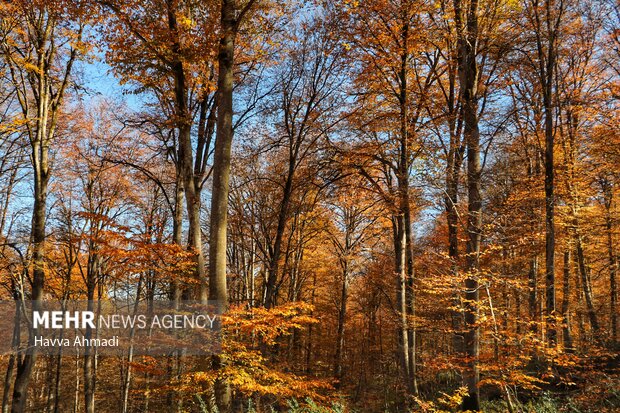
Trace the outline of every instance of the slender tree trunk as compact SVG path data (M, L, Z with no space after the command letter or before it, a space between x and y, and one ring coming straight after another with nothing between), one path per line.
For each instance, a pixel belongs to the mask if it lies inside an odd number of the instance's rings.
M456 91L457 81L457 68L451 63L449 71L449 93L447 103L449 114L448 122L450 139L447 162L444 203L446 211L448 234L448 255L450 259L452 277L457 281L459 269L459 251L458 230L459 226L458 195L460 172L463 160L463 147L461 142L462 126L462 114L457 104L457 95ZM463 349L463 338L462 334L463 322L463 312L459 310L461 306L461 295L456 287L452 299L454 308L451 312L451 322L454 333L453 340L453 348L456 353L461 353ZM458 61L457 56L453 56L454 61Z
M95 400L94 361L94 349L88 346L85 350L83 372L84 370L84 397L85 403L84 407L86 413L95 413ZM92 328L87 327L84 337L87 340L92 339ZM92 311L92 307L89 305L88 311Z
M467 248L466 268L468 275L465 282L465 352L468 358L467 367L464 373L464 379L468 392L463 401L462 409L476 411L480 409L480 405L478 385L479 381L479 342L478 311L479 293L478 278L482 217L481 185L480 140L478 120L477 88L478 80L477 45L479 33L478 26L478 0L471 0L468 5L467 12L463 13L461 0L454 0L455 20L457 29L459 65L458 70L461 89L461 99L463 107L464 134L467 150L467 187L468 191Z
M35 197L33 209L32 232L33 253L32 257L33 267L33 279L31 291L32 311L39 310L44 288L44 261L46 216L47 184L49 180L48 161L49 144L45 137L45 130L41 124L41 130L37 132L37 139L32 145L32 160L34 169L35 181L34 189ZM35 329L30 329L28 344L31 350L29 354L25 354L21 360L18 359L17 370L13 391L12 413L23 413L26 406L27 391L33 367L37 359L37 349L34 345L34 336L38 334ZM45 109L40 111L46 113Z
M289 163L288 172L284 188L283 197L280 206L278 217L278 221L272 255L270 258L266 290L266 296L265 307L270 308L276 305L277 295L277 279L279 268L279 264L285 228L287 223L289 206L292 193L293 184L293 180L295 169L296 158L290 156Z
M172 241L175 245L182 246L183 203L184 199L183 179L181 175L180 164L175 165L175 189L174 208L172 220L173 224L173 234ZM179 309L180 302L182 298L184 288L179 279L175 277L170 284L170 298L174 309ZM179 376L176 374L182 370L182 350L177 350L174 355L169 357L169 361L172 366L170 370L171 372L171 379ZM168 401L168 405L171 410L176 408L177 412L180 408L181 398L178 398L175 404L175 393L171 391ZM123 396L123 406L128 406L127 396ZM128 391L128 383L126 386Z
M465 282L466 291L465 296L466 301L465 310L465 322L467 329L465 333L465 348L466 354L470 360L468 368L465 373L465 380L468 390L468 394L463 403L464 410L472 410L476 411L480 409L478 388L479 376L478 364L479 352L479 329L477 325L478 317L479 288L477 276L481 237L481 210L482 204L480 194L480 158L477 119L468 140L468 208L469 216L468 220L467 269L469 275ZM466 125L466 134L468 129Z
M409 99L408 90L409 60L410 54L409 47L411 3L404 1L401 6L401 17L402 25L400 31L402 50L400 57L399 87L400 125L400 152L397 175L399 197L400 231L402 253L401 272L404 272L404 282L402 286L405 300L402 314L406 337L403 343L406 354L406 387L409 394L417 394L416 367L415 330L408 320L408 316L413 316L415 311L413 254L411 228L411 217L409 193L409 168L410 160L409 131Z
M200 221L200 212L201 206L200 191L197 190L194 180L190 129L182 128L181 135L184 135L182 147L185 161L183 161L183 179L184 183L186 204L188 213L189 228L188 229L188 244L195 254L195 263L196 267L195 272L195 276L199 283L198 294L197 298L202 303L206 303L208 298L207 283L205 269L205 261L202 249L202 241ZM188 156L186 151L190 151Z
M585 326L582 308L583 308L583 293L582 282L581 277L577 276L575 289L577 294L577 317L579 337L579 341L580 347L576 346L578 350L582 350L586 348L585 342L586 338Z
M536 255L530 259L530 265L528 273L528 288L529 292L528 299L529 317L530 315L531 326L530 330L535 333L539 332L538 331L538 310L537 306L538 302L538 256Z
M538 71L539 80L542 91L544 114L545 149L544 154L545 178L544 182L545 196L545 288L546 295L545 304L545 321L548 341L550 345L555 345L557 341L557 332L554 320L556 309L555 278L555 227L554 223L555 207L555 172L554 157L555 141L554 118L555 113L553 97L554 93L555 71L557 52L557 36L561 13L556 17L552 16L551 12L554 7L555 0L545 0L544 4L540 9L536 1L533 6L536 25L535 29L536 33L538 60L539 64ZM545 9L544 22L541 18L540 10Z
M173 220L173 243L180 246L182 245L182 233L183 211L183 200L184 196L183 185L183 181L179 167L177 165L176 169L175 198ZM178 309L182 294L182 287L178 279L173 279L171 287L171 299L175 309Z
M79 354L79 348L75 358L75 369L74 373L75 377L74 391L73 404L73 413L77 413L79 409L80 393L80 373L79 375L80 368L79 363L80 359Z
M594 337L598 340L599 337L600 327L594 305L593 301L591 283L589 269L587 266L581 237L579 232L576 237L576 243L577 261L580 274L582 287L587 310L588 316Z
M219 67L218 80L218 110L213 172L213 181L210 222L209 253L210 264L209 269L209 299L220 301L223 306L227 304L226 276L227 216L232 141L233 137L232 121L233 109L233 79L234 45L236 31L235 10L235 2L231 0L221 0L221 29L218 58Z
M11 354L9 357L3 390L3 396L2 413L9 413L9 396L11 387L11 383L13 376L13 372L16 358L15 354Z
M10 175L7 183L3 189L4 202L2 208L0 215L0 238L5 236L4 232L6 224L7 213L9 212L9 208L11 201L15 184L17 179L18 173L20 170L19 164L21 163L22 153L24 152L20 151L17 156L18 160L16 160L11 169ZM2 160L3 164L4 164L5 160ZM10 227L8 232L10 234ZM1 167L4 168L4 165Z
M405 238L406 256L407 262L406 266L407 276L407 291L406 297L407 303L407 312L408 316L415 317L415 290L414 279L415 275L413 261L412 233L411 232L411 212L409 204L408 187L405 193L404 221L405 225ZM414 323L408 323L408 356L410 376L410 389L411 393L417 395L418 391L417 381L416 338L417 335ZM408 178L407 180L407 188L408 186Z
M334 377L337 381L337 387L341 388L342 372L342 362L345 336L344 331L346 316L348 292L347 278L348 278L348 267L345 263L343 270L340 288L340 302L338 314L338 321L334 367Z
M13 331L12 346L13 352L10 354L7 367L3 392L2 413L9 413L9 408L11 383L16 360L19 362L17 351L18 351L21 331L21 294L14 284L13 288L14 292L14 297L16 305L14 314L15 320Z
M85 403L84 407L86 413L95 413L96 370L96 348L89 345L85 348L84 355L84 397ZM97 281L99 274L99 260L97 256L89 256L87 272L87 311L94 312L95 292L97 288ZM91 327L88 325L86 326L84 337L88 343L93 338L93 334L96 334ZM95 247L91 244L89 251L94 251Z
M61 373L62 364L63 356L63 350L62 346L59 350L59 354L56 355L55 359L56 363L55 368L54 386L53 407L53 413L59 413L60 395ZM67 297L63 298L61 307L62 311L66 311L66 298ZM62 341L64 334L64 330L61 330L59 336Z
M201 204L200 191L194 179L194 162L191 133L192 125L192 115L188 106L188 89L183 62L181 58L181 48L178 37L178 26L172 0L167 0L168 26L173 36L172 50L174 55L174 60L172 64L172 70L174 77L175 108L177 118L179 167L181 174L185 194L186 206L189 224L188 237L188 245L195 254L195 277L199 283L198 292L198 300L204 303L207 299L207 287L204 256L202 250L202 244L200 224L200 210Z
M513 292L514 290L515 300L515 320L516 328L515 330L518 337L522 332L522 326L521 303L521 293L520 289L514 287Z
M406 238L404 226L404 217L400 215L393 218L394 243L395 259L395 266L397 281L397 294L396 298L399 321L398 335L399 351L399 358L404 381L408 390L410 390L411 377L409 369L410 365L408 358L409 356L407 306L407 284L406 261Z
M309 375L313 373L312 365L313 347L314 340L313 339L313 324L308 325L308 337L305 363L306 365L305 369L305 373ZM310 303L314 306L316 298L317 277L316 272L313 272L312 279L312 291ZM310 314L310 316L313 316L313 310Z
M235 17L236 11L235 2L231 0L221 0L221 29L218 55L217 126L214 155L209 244L209 299L216 301L222 310L226 308L228 304L226 272L227 273L226 257L227 251L227 222L230 170L233 129L232 119L233 113L234 45L238 22ZM216 403L220 413L228 413L231 408L231 393L229 383L225 380L217 380L214 387ZM216 356L213 361L213 367L217 370L223 367L223 360Z
M556 310L555 285L555 238L554 215L555 211L554 160L554 147L553 114L550 98L545 97L545 207L545 255L546 261L545 268L546 272L545 283L546 302L545 309L545 321L547 328L547 335L550 345L556 344L556 330L553 318Z
M129 398L132 376L132 367L134 352L134 344L133 342L135 334L135 328L131 327L129 338L130 344L126 361L127 365L122 380L122 408L121 413L127 413L129 410ZM137 314L140 301L140 296L142 288L143 276L140 275L136 289L136 297L133 310L133 317ZM174 403L170 402L168 406L172 407ZM168 358L172 360L172 357Z
M539 220L538 201L532 202L528 210L528 218L530 222L530 228L532 240L530 244L531 256L529 261L528 280L528 309L530 325L529 331L537 335L539 328L537 303L538 305L538 285L539 259L535 240L536 234L539 230ZM534 148L535 159L532 159L531 152L526 150L528 157L527 177L533 182L540 173L538 150Z
M448 163L446 185L446 195L444 199L447 214L448 236L448 253L451 264L451 274L456 280L458 276L459 259L458 238L458 212L457 208L458 196L458 176L460 168L460 164L456 157L457 148L451 148L457 145L451 142L451 147ZM456 291L452 300L454 308L451 312L451 316L452 328L454 332L453 343L453 348L456 353L461 353L463 350L463 338L462 334L463 312L458 310L461 304L460 294Z
M617 311L618 293L616 276L617 274L618 265L613 238L613 223L612 214L613 192L613 186L611 183L607 183L606 188L603 188L605 195L607 246L609 266L610 294L610 312L611 334L611 341L612 345L616 345L618 342L618 323L619 319Z
M564 264L563 293L562 306L563 328L563 339L565 351L572 351L573 345L570 324L570 312L569 308L570 298L570 278L571 258L570 249L567 249L564 253Z
M609 222L608 225L609 230L608 235L609 264L610 292L611 336L612 344L618 344L618 334L619 320L617 307L618 297L618 291L616 277L618 265L616 254L615 256L611 232L611 226Z
M248 272L249 282L248 296L247 299L249 307L251 308L255 306L255 275L256 253L256 242L253 235L250 242L251 243L250 254L250 263Z

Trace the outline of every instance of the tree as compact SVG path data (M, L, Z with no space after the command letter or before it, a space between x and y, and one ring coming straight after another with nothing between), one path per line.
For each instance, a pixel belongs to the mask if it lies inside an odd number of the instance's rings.
M218 54L217 102L218 100L217 125L213 163L213 180L212 189L209 244L209 299L219 301L225 309L227 304L226 271L227 225L227 217L231 156L233 133L233 94L235 51L235 40L241 27L257 0L249 0L241 6L232 0L221 0L220 31Z
M345 326L347 313L350 279L360 270L365 260L363 249L374 246L369 241L374 236L376 241L377 230L375 225L381 213L377 207L377 202L372 200L368 201L358 199L353 190L360 187L353 182L342 181L342 186L328 203L328 210L334 218L333 227L329 232L329 238L334 248L334 253L337 258L341 272L336 278L336 290L339 294L337 313L337 331L334 358L333 374L340 388L343 377L343 358L345 343Z
M545 154L544 158L545 176L545 290L545 312L547 332L547 337L552 346L556 341L556 332L553 322L556 308L555 287L555 225L554 221L555 209L555 181L554 152L555 148L554 101L555 70L558 50L558 38L560 34L560 26L565 9L565 0L545 0L541 3L537 0L528 3L528 18L531 24L536 44L537 79L540 85L544 111Z
M235 51L235 40L241 26L257 0L249 0L239 8L237 2L233 0L221 0L220 17L220 36L218 52L217 100L218 104L217 117L217 127L214 150L209 243L209 300L217 301L223 310L228 305L226 252L227 248L227 222L231 155L233 135L233 94ZM224 413L230 411L230 391L226 380L216 380L215 385L218 410ZM214 360L214 366L219 369L221 362L216 356Z
M334 132L342 118L340 108L343 104L342 97L338 95L338 89L342 87L344 80L338 74L342 68L342 58L343 48L332 39L331 33L333 21L323 21L319 14L314 21L305 21L301 23L302 29L293 36L303 39L299 44L294 43L290 45L291 51L282 59L287 65L277 69L275 92L276 96L271 105L267 106L266 111L279 113L273 109L282 108L275 121L276 129L270 135L275 135L275 139L267 138L266 146L283 149L286 168L283 170L282 195L277 214L277 225L269 250L268 276L265 290L265 307L270 308L277 304L279 270L283 246L285 229L290 218L292 197L300 185L299 178L300 169L309 168L318 174L317 167L308 166L312 158L317 158L325 146L329 135Z
M116 71L125 82L137 84L137 91L149 91L157 97L160 107L167 112L168 119L150 121L162 129L173 129L175 154L171 157L175 163L178 183L175 198L176 204L184 196L189 224L188 237L188 247L194 251L196 259L196 279L200 282L196 296L201 301L207 300L207 286L205 261L202 249L202 236L200 216L201 204L201 191L210 173L207 167L212 150L211 145L215 127L215 116L218 101L214 92L214 62L213 56L215 48L214 26L208 16L216 14L209 3L180 2L169 0L163 4L135 1L99 1L104 7L113 11L115 15L112 28L103 33L111 47L107 55ZM197 125L195 151L192 142L193 129ZM177 222L176 240L180 241L181 225ZM168 156L167 147L164 155Z
M469 393L463 401L463 410L480 410L478 384L479 380L478 359L480 350L478 318L479 287L478 283L479 259L482 231L481 167L480 160L480 135L478 121L478 96L479 68L477 60L478 54L479 28L478 23L479 13L477 0L472 0L466 6L459 0L454 0L455 23L457 32L458 62L458 72L463 109L464 133L467 155L467 186L468 190L467 247L466 269L468 276L465 282L465 326L466 330L464 339L465 351L470 360L464 379Z
M349 40L354 46L353 55L359 64L354 85L357 108L352 118L362 133L362 143L355 148L358 172L368 180L372 190L378 192L392 213L394 256L394 267L396 279L397 308L401 325L399 333L401 373L408 393L417 393L416 368L415 331L408 318L415 315L412 219L411 175L414 163L421 152L420 129L425 120L428 94L436 79L431 73L438 61L438 55L432 52L428 33L417 30L425 24L425 7L421 2L407 0L388 4L381 1L370 1L350 8L347 15L351 22Z
M35 310L43 297L45 284L45 250L48 186L51 175L49 156L54 141L66 91L72 81L72 71L74 63L86 51L86 45L82 40L87 13L83 5L63 2L41 2L19 1L2 5L2 59L8 68L10 81L21 110L18 115L24 126L31 150L30 157L33 170L34 186L34 201L32 213L32 281L30 295ZM22 412L25 408L26 394L32 370L37 357L36 350L18 360L13 396L12 412ZM36 332L32 331L30 335L30 346Z
M0 331L0 364L5 367L2 410L59 412L206 411L431 411L481 408L512 412L570 406L578 410L615 411L618 407L618 214L620 155L619 10L615 0L369 0L329 2L234 0L96 0L81 2L19 0L0 4ZM208 331L172 328L167 338L155 329L130 326L128 346L119 355L92 346L76 355L71 345L48 357L32 339L30 298L68 310L87 298L94 313L110 306L119 312L154 320L161 303L173 299L186 316L184 299L205 299L206 291L222 311L213 322L221 329L221 342ZM85 60L90 34L103 49ZM79 335L103 339L103 329L84 328ZM210 256L199 251L208 233ZM74 332L61 329L54 338L72 337ZM98 21L90 5L107 14ZM198 332L198 347L189 347Z

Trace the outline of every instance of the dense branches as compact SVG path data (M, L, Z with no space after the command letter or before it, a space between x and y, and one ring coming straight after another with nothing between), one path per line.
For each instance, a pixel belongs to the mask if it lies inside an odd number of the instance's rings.
M571 409L617 410L619 221L620 119L619 10L616 2L564 0L372 0L325 2L250 0L97 0L78 2L19 0L0 4L0 297L12 303L17 320L0 339L4 375L3 412L280 411L305 408L373 412L481 410L516 412L534 410L539 398L549 408L556 394L571 400ZM175 312L188 303L212 301L223 314L214 320L222 341L203 336L198 347L218 351L189 356L188 330L174 332L183 343L164 354L138 353L138 347L158 348L157 330L139 338L133 326L127 351L104 355L102 347L42 356L35 343L30 311L46 303L68 308L81 299L91 313L118 301L136 315L143 304L150 318L158 304L170 301ZM85 325L84 338L97 338L101 331ZM92 96L108 86L125 94Z

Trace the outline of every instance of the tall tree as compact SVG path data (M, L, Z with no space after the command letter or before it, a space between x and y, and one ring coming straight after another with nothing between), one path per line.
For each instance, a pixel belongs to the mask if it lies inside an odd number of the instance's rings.
M227 216L233 129L233 100L235 53L235 43L238 32L253 9L258 0L247 0L244 4L233 0L220 0L220 25L218 55L217 100L218 104L217 113L217 128L213 161L213 182L212 187L209 244L209 299L219 301L225 308L227 304L226 271L227 227Z
M250 11L258 0L250 0L240 5L236 0L221 0L220 7L220 34L218 53L217 102L217 124L213 163L213 181L212 186L209 243L209 300L217 301L220 308L225 309L228 304L227 279L227 236L228 206L233 130L233 100L235 49L235 41L240 28ZM227 413L230 409L230 390L228 384L225 380L218 380L215 385L216 401L219 411L223 413ZM215 367L220 368L221 360L216 357L214 361Z
M177 217L174 231L176 242L180 242L182 226L178 219L182 217L179 205L184 197L188 221L188 246L195 254L196 261L195 276L198 282L197 300L206 301L208 295L205 260L202 248L201 211L201 193L209 174L208 161L212 152L212 140L215 129L215 119L217 100L214 91L214 54L216 49L215 26L210 18L217 13L209 2L201 2L168 0L162 3L155 3L140 1L109 1L99 0L100 5L114 13L111 28L102 33L110 46L107 55L116 73L122 77L123 81L136 86L136 90L142 92L147 91L155 95L160 107L167 119L150 118L143 121L162 129L173 129L172 137L165 134L163 156L169 156L168 145L173 144L175 151L171 157L177 168L175 206Z
M332 200L328 201L328 210L334 218L333 227L329 229L329 238L334 248L334 252L339 264L340 272L336 277L336 292L339 296L337 300L337 331L334 355L333 374L340 388L343 380L343 362L345 347L345 325L347 318L349 291L352 276L359 272L364 260L362 249L366 246L373 246L369 242L371 238L377 236L376 222L379 218L380 211L376 201L359 199L354 191L360 187L353 180L343 182Z
M282 195L277 214L277 227L269 248L269 256L268 273L265 296L265 307L270 308L277 304L279 270L283 247L285 231L290 217L292 197L300 185L299 170L307 167L311 158L316 158L324 147L329 135L333 133L342 118L341 109L344 103L338 92L345 82L339 74L343 67L342 55L344 50L333 38L334 22L316 16L313 21L308 21L301 24L303 28L294 36L302 40L298 43L290 45L291 49L283 59L284 65L276 69L280 72L276 76L275 99L267 109L279 114L275 119L276 128L273 132L276 138L268 138L267 145L276 148L281 148L285 151L286 167L283 172ZM280 107L282 112L274 111Z
M555 206L556 202L555 185L555 166L554 162L556 102L555 96L556 74L556 66L558 50L558 39L560 35L560 27L565 9L565 0L533 0L527 3L528 17L530 21L535 40L537 79L539 83L543 101L545 146L544 153L545 181L545 306L545 319L548 340L552 345L556 343L557 334L553 319L556 309L555 278Z
M463 409L476 411L480 409L479 392L479 373L478 360L480 352L480 345L478 321L479 289L478 277L482 224L481 167L480 132L478 122L478 98L479 66L478 60L479 24L479 0L472 0L465 2L454 0L454 8L458 53L458 71L463 111L464 126L463 130L467 156L467 182L468 204L466 260L467 277L465 283L465 323L464 348L469 360L464 377L468 392L463 402Z
M435 42L436 49L441 58L441 63L436 66L437 86L437 98L432 100L433 110L440 113L434 118L436 126L432 128L433 132L438 135L441 147L446 158L445 175L444 200L448 233L448 252L451 262L451 270L456 284L458 278L460 257L459 246L459 192L461 177L461 171L466 147L462 137L463 121L458 80L458 50L451 10L450 2L445 0L440 2L437 10L430 15L434 31L438 32L438 38ZM462 336L460 332L462 328L462 315L457 309L462 304L460 294L454 293L454 310L452 316L452 326L455 331L454 344L455 350L462 347Z
M38 308L43 297L45 284L45 250L48 186L51 176L50 149L53 145L66 91L71 83L73 64L83 52L82 33L84 29L83 5L66 2L17 1L3 4L0 8L2 22L2 58L8 67L11 85L16 94L20 109L18 116L23 123L31 150L30 156L33 172L34 186L31 235L32 239L32 278L30 294L34 311ZM14 386L12 412L24 412L28 386L37 355L35 349L19 358ZM36 331L30 331L29 346L32 346Z
M355 149L355 156L359 157L358 170L385 201L392 215L396 296L396 304L399 320L399 360L406 393L417 394L415 332L411 319L415 312L414 287L415 281L413 251L412 204L411 176L414 163L421 152L421 131L426 115L429 92L436 79L432 73L438 62L438 55L433 53L429 40L431 35L419 29L425 25L426 5L419 1L404 0L395 2L369 1L350 8L349 15L351 21L350 40L354 46L353 54L360 63L355 77L356 96L358 108L352 117L360 131L362 143Z

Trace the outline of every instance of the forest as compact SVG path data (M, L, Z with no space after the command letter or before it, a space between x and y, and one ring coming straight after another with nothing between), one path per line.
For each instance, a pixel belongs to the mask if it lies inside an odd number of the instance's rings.
M152 412L199 413L477 412L499 413L620 412L620 318L618 286L620 247L620 5L617 0L4 0L0 4L0 369L3 373L2 413ZM133 304L121 310L154 323L159 306L209 305L216 311L214 336L178 330L163 339L131 325L128 346L111 353L98 327L88 322L124 300ZM84 304L83 346L50 352L40 347L42 331L57 320L46 308L68 309ZM59 343L77 331L60 327L52 333Z

